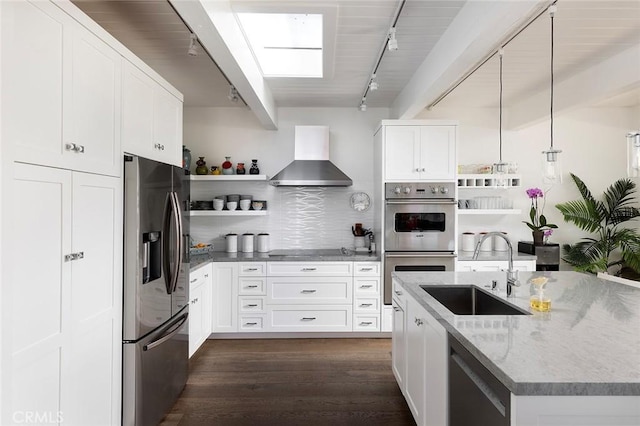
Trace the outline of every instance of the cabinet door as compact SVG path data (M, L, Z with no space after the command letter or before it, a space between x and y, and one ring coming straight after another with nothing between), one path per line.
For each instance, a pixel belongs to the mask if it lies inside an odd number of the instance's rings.
M204 266L204 285L202 303L202 309L203 313L202 317L203 337L203 341L208 338L212 331L212 315L213 311L212 300L212 267L211 264Z
M384 128L385 134L384 148L385 158L385 170L384 172L385 180L410 181L417 179L419 175L418 171L419 167L420 126L388 126Z
M81 149L64 149L69 169L119 176L121 168L120 119L121 107L121 58L118 53L77 23L72 29L72 35L68 43L68 48L71 52L69 70L65 74L65 91L63 101L63 141L66 148L68 144L74 144Z
M121 357L122 345L121 326L122 288L122 192L119 178L73 172L72 235L72 252L83 254L80 258L71 262L70 314L72 327L71 345L69 349L67 382L63 382L62 407L65 422L72 424L114 424L120 422Z
M191 299L189 309L189 358L195 353L199 346L202 339L203 331L203 307L204 285L202 284L194 288L190 288L190 297Z
M154 101L153 105L154 117L154 128L152 144L152 149L156 152L159 160L166 163L182 167L182 102L157 84L154 93Z
M2 140L13 145L16 160L30 163L58 166L63 164L62 121L63 62L63 43L64 27L71 19L51 2L2 1L1 31L2 83Z
M420 134L419 167L421 180L440 180L455 179L456 173L456 126L420 126Z
M3 312L7 321L3 321L3 350L11 354L10 360L3 358L3 386L7 386L3 392L3 415L2 424L15 424L16 418L11 419L10 413L61 413L61 387L64 379L61 365L66 365L67 349L71 338L69 316L64 314L70 310L71 262L63 262L64 256L71 253L71 212L72 196L71 173L58 169L15 163L13 184L9 194L4 194L7 209L11 209L10 219L12 226L2 237L10 239L12 246L12 258L4 259L12 270L10 281L3 284L3 305L9 312ZM37 250L37 261L27 254ZM35 204L26 207L25 202Z
M402 307L393 299L392 307L393 311L392 334L392 369L399 386L403 393L405 388L406 367L405 360L406 354L405 313Z
M124 152L141 156L151 159L153 132L153 118L154 88L155 82L143 72L125 59L123 63L122 120L122 148Z
M406 386L406 391L405 396L410 409L418 426L424 425L425 419L425 361L426 357L425 336L425 328L424 324L426 312L416 301L411 298L407 298L406 313L406 363L407 367Z
M213 266L212 281L212 303L213 307L212 318L212 332L216 333L221 332L237 332L237 324L238 316L237 307L238 285L238 264L235 262L214 262Z
M425 362L425 376L426 382L424 387L425 391L425 424L430 425L448 425L448 402L447 398L448 392L448 356L447 333L443 326L438 323L429 313L424 314Z

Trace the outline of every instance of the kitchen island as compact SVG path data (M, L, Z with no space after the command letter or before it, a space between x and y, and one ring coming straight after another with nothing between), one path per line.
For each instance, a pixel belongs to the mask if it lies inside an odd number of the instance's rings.
M446 331L448 338L458 342L511 393L510 424L605 424L640 425L640 289L574 272L533 272L520 274L521 287L514 287L511 297L506 297L505 272L438 272L416 273L394 273L394 285L417 304L426 314ZM420 287L434 285L474 285L529 313L529 315L455 315ZM543 275L549 279L544 292L551 300L551 311L546 313L531 311L528 298L536 292L531 279ZM490 290L492 280L498 280L498 289ZM407 365L407 373L411 375L412 365ZM412 314L406 324L414 320Z

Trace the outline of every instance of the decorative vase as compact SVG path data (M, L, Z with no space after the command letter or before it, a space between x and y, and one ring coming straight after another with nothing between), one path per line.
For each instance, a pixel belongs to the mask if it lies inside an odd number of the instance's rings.
M238 163L237 165L236 174L241 175L247 174L246 173L246 169L245 171L244 163Z
M544 236L544 231L540 230L534 230L536 231L532 231L533 241L535 246L544 245L544 240L543 242Z
M252 175L257 175L261 172L260 171L257 164L258 159L253 159L252 162L249 173Z
M234 172L231 161L230 160L231 157L228 156L224 158L226 159L222 164L222 174L229 175L234 174Z
M212 166L211 169L211 175L220 175L220 171L218 167L219 166Z
M192 157L191 158L191 153L189 149L184 145L183 146L183 168L187 170L190 170Z
M199 157L199 159L196 163L197 167L196 168L196 174L199 175L207 175L208 173L208 169L206 165L206 160L205 162L204 157Z

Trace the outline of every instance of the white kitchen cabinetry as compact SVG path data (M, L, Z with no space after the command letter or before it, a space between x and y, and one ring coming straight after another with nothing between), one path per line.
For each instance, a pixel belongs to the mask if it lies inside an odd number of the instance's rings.
M12 157L17 161L108 175L119 176L121 171L120 117L121 109L121 55L63 12L51 2L16 2L2 3L2 25L3 135L15 149Z
M122 143L123 151L177 166L182 167L182 118L183 108L182 101L171 94L144 72L128 61L124 61L123 70L123 84Z
M189 356L191 357L204 342L211 332L211 327L212 299L211 295L212 275L212 268L211 263L207 263L190 273L189 280L189 296L190 300L189 313Z
M3 290L4 307L10 309L11 326L3 350L11 356L3 362L3 424L14 424L12 413L44 413L55 417L62 414L65 424L115 424L120 422L122 282L122 193L119 179L34 165L14 164L14 177L7 203L11 208L11 239L14 243L11 265L12 277ZM38 205L25 208L24 200L38 200Z
M457 261L456 266L456 271L476 272L499 271L506 271L508 268L508 260L500 261L491 261L477 260L475 261ZM514 270L521 271L536 271L536 261L535 260L513 260L513 266Z
M447 425L447 391L448 369L447 364L448 354L447 337L445 329L411 296L403 294L404 290L394 287L394 329L392 337L392 350L399 353L392 353L394 375L405 397L416 422L418 426L437 425ZM403 309L403 298L407 301Z
M456 173L456 125L422 125L418 124L412 125L385 125L383 121L382 133L383 131L384 173L384 181L438 181L455 179Z
M267 281L266 276L267 266L267 262L240 262L239 268L238 317L238 332L263 332L266 324L266 297Z
M353 327L354 331L381 331L381 285L380 262L354 262L353 273Z
M238 307L237 303L238 295L238 274L239 268L237 262L212 262L212 332L216 333L227 332L238 332Z

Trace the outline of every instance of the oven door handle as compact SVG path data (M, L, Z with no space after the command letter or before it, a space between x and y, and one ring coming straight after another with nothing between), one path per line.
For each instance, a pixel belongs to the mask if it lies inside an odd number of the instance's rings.
M386 205L455 205L458 203L452 198L448 198L444 199L414 199L408 200L410 199L396 200L386 200Z
M439 258L455 258L458 256L455 254L450 254L427 252L422 252L400 253L396 253L394 254L387 252L383 255L388 258L414 258L418 257Z

